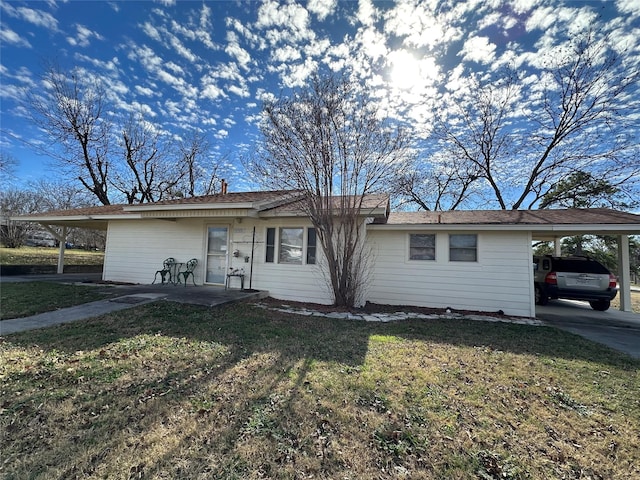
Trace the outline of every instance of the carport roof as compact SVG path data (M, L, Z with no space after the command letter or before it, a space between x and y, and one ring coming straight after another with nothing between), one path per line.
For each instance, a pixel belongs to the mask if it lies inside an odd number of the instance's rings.
M478 210L433 212L435 211L407 212L392 212L385 224L371 225L370 228L379 229L399 229L414 228L438 230L461 230L465 229L482 230L513 230L538 232L539 234L555 236L572 235L580 233L627 234L640 234L640 215L603 208L593 209L556 209L534 210Z

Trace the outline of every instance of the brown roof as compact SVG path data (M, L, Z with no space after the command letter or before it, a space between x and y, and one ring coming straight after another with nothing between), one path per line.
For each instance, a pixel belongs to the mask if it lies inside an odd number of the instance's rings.
M165 200L151 203L127 205L133 209L137 207L148 207L182 205L196 205L217 204L240 203L250 203L276 200L283 197L297 193L296 191L286 190L275 190L272 191L235 192L233 193L206 195L194 197Z
M61 210L53 210L40 213L27 214L19 216L22 218L35 217L62 217L83 216L106 215L116 215L125 213L123 208L129 205L115 204L117 205L95 206Z
M383 209L387 213L389 202L389 195L385 194L368 194L364 196L362 203L362 209L365 215L371 210ZM269 210L269 213L277 214L296 213L303 212L302 199L285 204ZM341 197L335 196L334 201Z
M435 212L431 211L411 212L392 212L389 216L387 224L392 225L414 225L437 224L462 225L545 225L613 224L640 225L640 215L617 211L604 208L594 209L555 209L533 210L485 210L449 211Z
M296 192L280 190L276 191L239 192L235 193L218 194L194 197L165 200L157 202L141 204L122 204L86 207L73 209L61 210L56 210L19 216L24 218L33 217L68 217L79 216L114 215L125 214L140 208L152 210L156 207L179 205L195 205L243 203L250 203L276 200Z

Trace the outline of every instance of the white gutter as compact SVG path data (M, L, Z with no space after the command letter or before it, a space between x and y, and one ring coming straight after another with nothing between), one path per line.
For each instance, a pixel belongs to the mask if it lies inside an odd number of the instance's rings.
M440 223L418 224L405 223L407 224L371 224L367 225L367 229L376 230L387 230L394 231L405 230L456 231L520 231L543 232L552 232L556 234L574 235L581 232L588 233L600 232L615 233L622 233L630 235L640 234L640 224L546 224L450 224Z

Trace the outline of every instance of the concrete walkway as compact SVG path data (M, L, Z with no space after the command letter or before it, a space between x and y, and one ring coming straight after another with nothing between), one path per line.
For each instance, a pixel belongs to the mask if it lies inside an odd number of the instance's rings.
M113 285L85 282L94 282L100 279L93 274L65 274L55 275L7 276L0 278L0 283L11 283L41 281L49 281L94 286L98 288L114 288L117 295L108 299L92 302L26 317L0 321L0 336L23 331L46 327L91 318L160 300L164 300L197 305L215 306L243 300L264 298L269 292L248 292L235 289L226 290L222 287L208 286L160 285Z

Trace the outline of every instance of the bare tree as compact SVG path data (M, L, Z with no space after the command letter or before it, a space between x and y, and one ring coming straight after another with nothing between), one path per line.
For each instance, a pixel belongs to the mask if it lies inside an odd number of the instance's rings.
M4 246L11 248L22 247L30 234L35 231L36 226L29 223L19 222L10 219L11 216L33 213L40 209L42 197L39 195L34 195L33 192L27 190L14 188L10 188L0 191L0 238Z
M210 153L211 147L205 135L201 132L193 131L184 139L177 144L179 163L182 170L184 190L186 196L207 195L214 193L220 180L220 171L227 155L223 155L217 162L210 159Z
M0 152L0 173L6 181L7 177L12 176L17 165L17 160L11 155L5 152Z
M115 163L112 175L109 180L117 190L124 194L129 204L154 202L172 195L184 175L181 170L180 164L176 165L166 154L168 150L162 143L161 136L154 126L146 122L142 114L130 115L123 125L119 145L121 154L124 161Z
M34 122L48 134L52 143L63 147L60 153L54 148L47 149L47 154L54 156L59 163L104 205L110 204L108 189L108 175L111 164L108 155L109 140L111 124L106 115L106 92L99 81L76 70L68 73L52 66L45 74L43 79L44 91L31 91L28 96Z
M122 121L113 113L117 110L109 102L109 96L98 78L78 69L67 72L51 66L44 75L42 91L31 90L28 95L28 102L33 120L49 137L52 144L40 149L43 153L54 158L69 176L77 179L101 204L110 205L113 196L120 202L123 196L127 203L148 203L175 196L191 196L211 192L218 179L219 163L208 162L209 145L204 135L194 134L175 148L171 148L158 129L147 121L142 114L132 114Z
M548 58L536 83L525 88L515 80L526 73L509 71L498 80L487 73L481 77L472 77L469 92L454 99L448 118L435 122L434 139L444 157L448 157L445 169L442 162L421 167L423 177L430 180L433 176L425 175L423 171L439 173L438 191L442 186L454 200L449 204L455 209L471 191L483 193L486 200L503 209L533 208L562 179L577 171L588 172L598 178L604 178L613 186L637 192L637 180L640 176L638 128L631 123L638 111L638 103L626 94L638 85L638 66L627 65L623 57L591 31L578 37ZM414 183L406 182L405 195L417 197L419 192ZM420 196L418 204L424 207L427 201ZM431 205L442 207L435 198Z
M264 185L270 188L298 190L304 198L301 205L313 224L325 258L324 272L337 305L354 305L358 299L366 271L366 251L363 245L364 218L371 207L368 202L383 186L408 151L408 138L405 132L380 116L371 99L354 83L345 78L328 77L320 78L316 77L307 88L300 89L290 96L264 105L264 121L261 127L263 138L262 151L251 167Z

